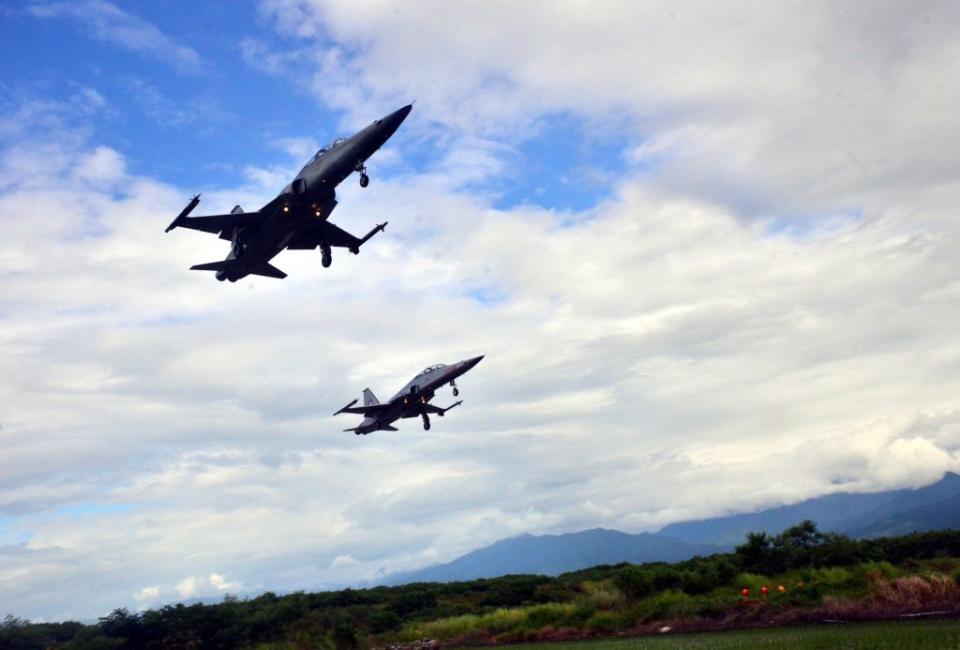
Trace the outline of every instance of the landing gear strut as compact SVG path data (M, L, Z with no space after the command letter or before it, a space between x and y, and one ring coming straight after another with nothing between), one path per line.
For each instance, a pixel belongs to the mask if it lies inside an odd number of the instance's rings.
M453 396L455 397L459 396L459 391L455 381L451 381L450 385L451 385L453 389L452 392Z
M427 413L424 410L421 415L423 422L423 426L424 430L430 430L431 425L430 420Z
M366 167L362 162L358 162L355 167L355 171L360 172L359 183L362 188L366 188L369 184L370 179L366 172Z
M331 248L327 243L323 243L320 245L322 256L322 267L327 268L331 266L332 260L332 253Z

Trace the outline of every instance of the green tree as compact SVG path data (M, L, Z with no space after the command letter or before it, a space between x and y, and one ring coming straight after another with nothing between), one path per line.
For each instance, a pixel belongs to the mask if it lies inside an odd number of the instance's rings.
M650 573L636 566L630 566L620 570L616 573L613 581L615 585L629 602L635 602L653 593L655 589L653 580Z

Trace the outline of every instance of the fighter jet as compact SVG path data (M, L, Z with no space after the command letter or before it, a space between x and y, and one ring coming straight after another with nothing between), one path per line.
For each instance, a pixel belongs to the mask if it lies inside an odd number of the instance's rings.
M231 242L231 250L226 260L194 265L190 269L215 271L217 280L234 282L250 274L283 279L287 274L270 264L270 260L285 249L310 250L320 247L323 267L329 267L332 261L332 247L342 247L357 255L361 246L387 226L386 222L377 225L360 239L327 220L337 204L335 187L354 172L359 172L359 185L366 188L369 183L365 163L396 131L412 109L411 104L377 120L351 137L339 139L319 150L277 197L255 212L244 212L238 204L230 214L191 217L187 216L198 205L200 194L196 195L166 229L166 233L178 226L211 233Z
M392 424L399 419L421 417L424 430L429 430L431 426L429 415L433 414L441 416L462 403L462 399L445 408L440 408L429 403L438 388L448 384L452 387L454 398L460 394L455 380L479 363L484 358L483 355L448 365L440 364L428 367L419 373L386 403L381 404L369 388L363 391L364 404L360 407L354 407L358 400L354 400L339 410L334 415L345 413L361 414L365 418L359 426L343 430L352 431L357 435L364 435L377 430L398 431Z

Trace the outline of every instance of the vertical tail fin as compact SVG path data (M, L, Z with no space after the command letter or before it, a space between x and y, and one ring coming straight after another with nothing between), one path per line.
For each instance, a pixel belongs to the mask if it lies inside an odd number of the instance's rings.
M379 404L379 401L372 391L368 387L363 392L364 406L375 405Z

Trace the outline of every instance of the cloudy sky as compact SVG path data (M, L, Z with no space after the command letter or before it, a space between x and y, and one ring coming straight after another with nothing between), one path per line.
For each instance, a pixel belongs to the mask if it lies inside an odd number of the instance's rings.
M35 618L97 617L116 607L143 608L186 599L353 584L442 561L507 536L601 527L652 532L668 522L784 503L839 490L869 491L927 484L960 464L960 6L955 2L794 3L376 2L286 0L204 4L190 11L175 3L23 0L0 5L0 513L0 612ZM225 257L225 242L198 232L162 230L195 192L204 193L197 214L257 208L275 195L315 148L415 99L415 109L395 137L370 162L371 186L344 183L334 221L357 233L386 218L391 226L356 257L336 253L333 267L322 269L318 252L286 251L275 260L288 279L248 278L231 286L188 266ZM340 431L359 420L328 415L366 388L388 396L424 366L479 355L487 358L460 382L465 404L427 433L411 420L400 430L358 438Z

